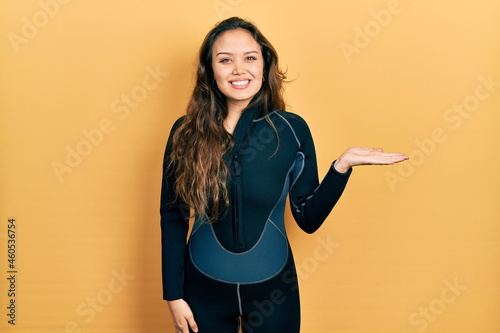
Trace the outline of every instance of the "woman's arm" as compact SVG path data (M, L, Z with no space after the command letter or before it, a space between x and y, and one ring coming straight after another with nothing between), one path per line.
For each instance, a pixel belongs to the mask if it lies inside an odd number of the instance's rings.
M321 182L319 184L316 156L313 140L309 129L304 120L297 117L292 122L293 129L297 136L300 146L296 161L295 168L291 175L290 202L292 213L299 227L309 234L316 231L323 223L341 196L352 171L352 167L360 165L389 165L409 159L403 154L384 153L382 149L376 148L372 149L361 147L352 147L348 149L334 162Z
M167 144L164 157L160 205L161 225L162 267L163 298L167 300L169 308L174 324L176 333L189 333L189 327L195 332L199 331L194 320L193 314L188 304L182 299L184 286L184 259L187 235L189 229L189 225L185 215L181 208L182 205L176 200L173 186L175 182L175 178L170 160L172 148L172 138L175 131L180 123L180 118L172 128Z
M187 236L189 225L184 215L176 198L174 190L175 177L170 162L170 157L172 149L172 140L173 134L180 123L178 120L174 125L170 133L165 152L163 166L163 175L161 191L160 207L161 223L162 267L163 299L167 300L175 300L183 297L184 283L184 259Z

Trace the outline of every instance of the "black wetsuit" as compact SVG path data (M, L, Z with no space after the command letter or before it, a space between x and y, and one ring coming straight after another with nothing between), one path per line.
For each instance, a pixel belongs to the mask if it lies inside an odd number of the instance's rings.
M327 174L319 185L314 144L308 127L303 119L292 113L274 110L269 116L279 135L279 141L273 128L260 113L259 108L255 107L244 111L233 133L235 143L231 155L224 159L230 170L227 183L231 204L228 215L212 224L208 224L196 217L187 247L186 242L188 230L181 205L175 202L173 190L174 176L167 170L172 142L172 134L179 125L181 118L173 126L165 153L164 172L161 200L162 264L164 300L184 298L190 306L201 333L236 333L241 322L243 332L300 332L300 307L296 272L284 225L284 212L287 195L289 194L292 213L297 223L304 231L311 233L319 228L343 192L351 171L341 174L331 166Z

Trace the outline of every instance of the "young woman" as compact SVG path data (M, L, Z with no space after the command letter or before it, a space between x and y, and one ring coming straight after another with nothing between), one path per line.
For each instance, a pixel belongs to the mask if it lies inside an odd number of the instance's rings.
M407 159L406 155L385 153L380 149L353 147L346 150L332 165L320 185L313 141L307 125L302 118L286 111L282 93L284 73L279 70L277 52L254 24L239 18L231 18L217 24L207 35L200 49L196 84L185 115L174 124L166 147L161 199L161 221L163 289L177 332L236 333L241 328L243 332L300 332L300 307L296 272L284 225L284 208L288 194L293 216L303 230L311 234L320 227L341 195L354 166L370 164L393 164ZM186 245L191 210L195 214L194 225Z

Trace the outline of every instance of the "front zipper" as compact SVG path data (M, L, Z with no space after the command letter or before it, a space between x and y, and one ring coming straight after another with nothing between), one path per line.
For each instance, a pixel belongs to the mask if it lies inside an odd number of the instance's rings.
M231 180L232 212L233 244L237 250L243 247L242 233L241 228L242 227L240 219L239 206L239 184L240 180L239 177L241 173L239 161L239 153L235 152L232 157L231 170L232 175Z
M240 196L240 177L242 170L240 162L240 152L247 137L251 131L253 122L257 116L257 112L254 112L252 118L240 143L238 148L233 152L231 160L231 184L232 206L232 214L233 222L232 220L233 234L233 243L235 250L244 249L243 224L239 217L241 213L239 210L242 204Z

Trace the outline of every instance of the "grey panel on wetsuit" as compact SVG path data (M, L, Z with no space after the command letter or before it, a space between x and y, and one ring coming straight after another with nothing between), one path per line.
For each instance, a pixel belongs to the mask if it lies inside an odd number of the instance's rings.
M273 224L268 221L266 225L259 241L253 248L246 252L240 253L235 253L228 251L221 246L216 239L212 227L206 224L199 227L190 243L190 253L193 264L203 273L212 278L223 282L244 284L262 282L274 276L280 272L286 263L288 256L288 243L281 233Z
M294 164L290 169L286 178L282 193L279 200L270 215L260 238L250 250L240 253L236 253L226 250L218 241L212 225L198 221L194 225L189 243L189 251L193 264L203 273L212 278L223 282L247 284L261 282L276 276L284 267L288 259L288 241L286 237L284 222L284 210L290 185L300 174L303 167L304 159L302 154L298 154Z

